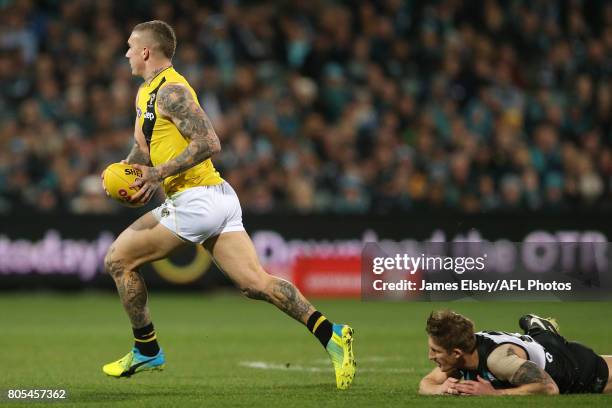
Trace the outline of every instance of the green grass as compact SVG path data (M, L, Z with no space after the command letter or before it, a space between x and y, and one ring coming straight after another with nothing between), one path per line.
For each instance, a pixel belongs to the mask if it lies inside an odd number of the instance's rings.
M358 371L354 386L347 392L336 391L332 371L322 347L303 327L266 304L231 295L151 294L150 304L158 335L167 357L167 369L160 373L143 373L128 379L107 378L101 371L101 365L125 354L131 346L130 327L117 298L111 294L57 295L1 294L0 301L0 374L1 404L6 402L6 390L10 388L40 388L67 389L69 398L63 402L53 402L52 406L96 406L111 403L114 407L143 406L179 407L224 406L286 407L303 406L458 406L473 407L508 406L612 406L612 396L584 395L550 397L488 398L423 397L416 395L418 380L432 368L427 356L424 320L433 308L450 307L473 318L480 329L518 330L517 320L520 315L529 312L556 316L566 337L584 342L600 353L612 354L612 327L609 320L612 303L391 303L323 300L314 302L330 319L351 323L356 331L355 349L358 361ZM261 369L244 366L240 363L254 361L289 367L284 369Z

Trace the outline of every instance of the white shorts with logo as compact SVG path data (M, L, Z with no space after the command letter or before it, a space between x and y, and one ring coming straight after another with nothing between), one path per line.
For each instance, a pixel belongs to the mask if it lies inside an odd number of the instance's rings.
M244 230L242 222L242 212L238 198L234 190L226 181L218 185L193 187L175 194L168 198L158 207L152 210L152 213L161 224L183 239L196 243L202 243L209 238L227 232Z

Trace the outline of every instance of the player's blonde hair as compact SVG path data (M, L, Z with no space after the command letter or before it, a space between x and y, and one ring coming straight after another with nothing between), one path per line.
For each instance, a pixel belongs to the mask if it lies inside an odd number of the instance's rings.
M432 312L427 320L426 331L429 336L433 339L435 343L442 347L447 351L457 348L465 352L469 352L473 351L476 345L476 341L474 331L474 325L471 320L461 315L450 310L441 310Z
M177 42L175 33L172 27L166 22L159 20L153 20L151 21L145 22L138 24L134 27L133 31L146 31L150 33L153 40L156 44L155 44L165 57L171 59L174 55L176 48Z

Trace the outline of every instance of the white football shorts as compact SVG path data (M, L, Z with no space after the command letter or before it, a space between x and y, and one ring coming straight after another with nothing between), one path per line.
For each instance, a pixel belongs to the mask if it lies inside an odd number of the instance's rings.
M152 213L161 224L183 239L196 243L202 243L208 239L226 232L243 231L242 212L238 197L230 184L225 182L212 186L198 186L177 193L168 198L159 206L152 210Z

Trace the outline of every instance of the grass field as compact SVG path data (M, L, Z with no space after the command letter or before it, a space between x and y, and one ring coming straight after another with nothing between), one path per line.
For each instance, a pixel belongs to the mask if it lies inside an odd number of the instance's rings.
M473 318L480 329L518 330L517 318L528 311L558 317L562 332L569 338L582 341L601 353L612 353L611 303L389 303L323 300L313 302L332 319L351 323L356 331L355 347L358 364L356 380L350 391L336 391L332 371L323 348L303 327L277 311L270 305L232 295L152 294L150 304L158 335L167 357L167 369L160 373L143 373L128 379L107 378L101 371L101 365L125 354L131 346L130 327L117 298L109 294L57 295L1 294L0 308L0 404L7 403L6 390L13 388L67 389L68 397L64 402L53 402L52 406L94 406L111 404L116 407L259 406L273 407L316 406L418 406L513 407L518 405L566 407L585 406L612 406L612 396L593 395L499 398L420 397L416 393L419 378L432 368L426 357L426 339L423 328L426 316L433 308L450 307ZM33 404L29 401L11 404Z

